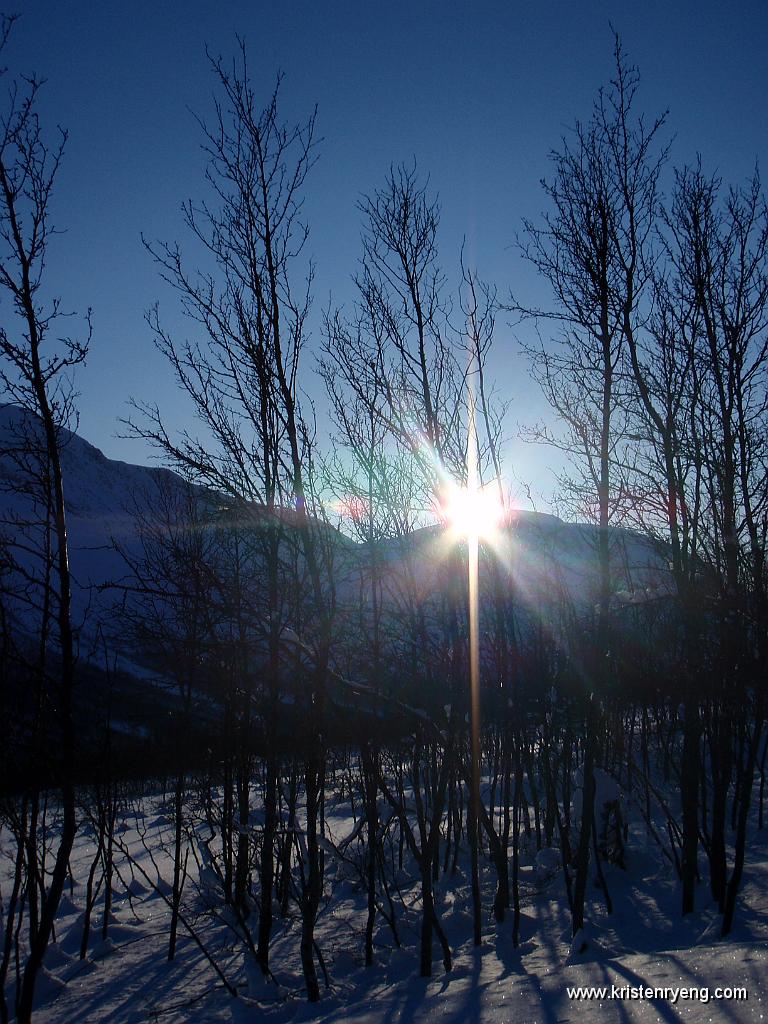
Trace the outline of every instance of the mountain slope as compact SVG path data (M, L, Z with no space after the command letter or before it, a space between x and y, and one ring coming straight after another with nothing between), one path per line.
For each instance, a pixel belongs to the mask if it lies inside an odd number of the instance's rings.
M112 461L77 434L62 431L62 455L74 589L73 615L78 632L80 657L92 676L108 663L124 675L121 687L133 685L136 693L160 687L164 708L178 688L154 654L135 637L136 585L128 563L141 560L146 534L201 529L202 518L216 519L220 511L217 497L187 485L171 471ZM544 623L550 635L563 635L566 619L589 613L595 599L596 531L593 526L565 523L553 515L517 511L494 545L487 544L481 562L481 594L490 592L489 559L500 559L505 599L514 613L519 636ZM0 406L0 528L18 568L3 575L4 605L11 627L31 648L39 641L42 612L33 579L40 579L42 562L35 552L45 546L44 531L34 524L40 510L27 486L29 478L24 452L32 446L40 428L34 417L11 405ZM394 651L403 650L413 608L424 607L436 645L440 643L440 606L449 587L463 608L465 555L437 525L377 543L377 563L383 574L384 627ZM315 522L332 557L337 606L334 662L337 672L356 674L367 658L371 552L329 526ZM670 580L664 556L641 536L622 530L611 531L616 565L615 604L644 603L670 592ZM239 534L258 551L259 535L270 522L263 509L251 504L223 515L227 531ZM252 579L247 588L256 655L265 635L257 558L251 564ZM286 564L301 557L294 514L288 509L280 515L287 545ZM171 594L154 596L153 614L174 623L179 613ZM311 622L294 634L289 611L282 627L289 646L295 639L311 650ZM168 525L167 518L184 517L190 492L198 500L205 516ZM92 677L87 692L99 689Z

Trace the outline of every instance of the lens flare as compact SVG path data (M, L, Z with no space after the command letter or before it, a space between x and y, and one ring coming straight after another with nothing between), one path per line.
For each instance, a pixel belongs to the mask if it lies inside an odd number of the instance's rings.
M466 488L451 484L442 495L441 509L443 521L449 526L457 538L470 538L475 537L487 540L493 539L504 519L505 510L494 485L476 489Z

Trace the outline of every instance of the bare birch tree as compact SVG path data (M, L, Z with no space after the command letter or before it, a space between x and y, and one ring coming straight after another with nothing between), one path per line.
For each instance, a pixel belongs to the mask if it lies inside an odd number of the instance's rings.
M83 338L60 337L65 312L60 299L47 299L52 287L45 274L50 245L55 232L52 216L55 187L67 137L63 130L51 145L40 124L37 107L42 81L34 76L10 79L5 108L0 121L0 288L8 301L0 330L0 384L5 395L27 412L18 440L4 456L13 460L33 507L33 522L13 523L16 565L27 576L26 596L39 619L41 640L35 672L39 707L45 707L48 725L55 707L55 728L60 740L60 755L50 768L60 780L62 824L50 877L39 885L39 905L30 916L29 944L17 996L17 1020L30 1021L35 984L53 928L77 828L75 796L76 727L72 716L77 644L72 614L72 593L62 452L63 430L74 414L71 372L86 359L91 324L87 321ZM40 744L42 725L38 715L33 716L31 745ZM3 18L1 45L5 44L14 19ZM34 889L38 864L27 864ZM30 792L33 820L38 796ZM35 842L27 847L34 856Z
M523 254L551 286L554 303L549 310L527 310L515 301L515 310L561 326L561 337L530 351L533 374L563 425L563 433L541 432L538 439L564 450L576 468L576 476L562 480L583 516L585 512L597 521L597 579L594 636L582 654L587 682L585 755L582 813L574 890L573 933L582 928L594 803L595 744L600 702L607 692L611 651L609 612L612 583L610 523L625 502L626 416L622 399L621 360L628 334L636 320L652 266L649 250L658 202L658 176L666 152L658 146L664 117L648 122L635 112L639 73L628 62L617 36L614 50L615 76L607 89L601 89L588 122L580 122L552 156L554 175L543 187L551 208L540 225L526 221Z
M247 518L258 504L267 512L268 528L261 530L266 581L265 622L269 624L269 666L264 682L273 717L277 712L280 684L280 642L285 623L280 589L281 567L285 565L285 512L298 530L300 552L308 577L316 663L311 681L313 717L306 735L307 875L301 897L302 919L301 957L310 1001L320 998L314 959L314 927L322 891L322 855L318 832L323 800L323 728L325 675L329 656L332 600L311 509L314 499L310 475L310 432L302 417L299 400L299 368L310 301L312 266L302 255L309 231L301 218L302 190L315 158L315 113L304 123L286 127L279 118L279 80L267 106L259 107L249 79L245 48L243 44L231 65L220 58L210 58L219 92L212 124L200 123L208 158L208 197L199 204L188 200L182 208L186 225L209 257L210 269L192 270L175 243L147 243L164 279L178 292L183 312L197 326L199 341L179 342L163 328L157 309L148 316L158 347L168 358L206 433L202 442L186 433L179 440L168 436L159 409L143 404L131 425L135 433L154 444L170 464L229 498L235 514ZM267 972L274 880L273 863L277 822L277 750L269 749L267 761L258 954L260 965Z

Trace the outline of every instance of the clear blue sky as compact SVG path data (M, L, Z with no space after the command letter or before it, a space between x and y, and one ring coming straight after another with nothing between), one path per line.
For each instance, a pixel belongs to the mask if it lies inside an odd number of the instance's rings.
M540 287L516 258L514 240L523 216L535 217L543 207L538 179L548 174L547 154L577 117L588 118L595 92L612 74L612 22L644 78L639 100L650 116L669 107L674 161L681 164L701 153L706 167L740 183L765 156L768 133L768 13L764 2L588 2L427 2L420 0L182 2L29 0L14 8L22 15L4 57L10 71L35 71L47 79L41 110L46 127L61 123L71 134L56 196L55 223L67 232L57 239L48 270L52 289L71 310L93 306L94 336L88 366L79 378L82 434L114 458L146 463L150 455L139 443L115 437L129 396L158 402L177 425L186 417L166 364L154 351L142 314L157 299L169 327L185 334L174 303L140 244L140 234L184 242L180 203L204 193L199 132L191 112L208 114L214 85L203 49L227 55L234 51L236 32L246 39L254 84L267 101L278 69L285 71L283 110L287 118L303 118L317 103L320 159L308 182L309 249L317 264L313 333L319 339L321 309L352 299L349 280L360 252L357 197L381 184L390 164L415 157L439 193L443 210L441 249L447 270L454 271L463 236L482 275L531 303L541 301ZM538 411L510 330L501 320L492 370L501 390L513 400L509 429ZM509 453L520 475L546 491L548 452L525 450L515 441ZM309 353L304 387L321 401Z

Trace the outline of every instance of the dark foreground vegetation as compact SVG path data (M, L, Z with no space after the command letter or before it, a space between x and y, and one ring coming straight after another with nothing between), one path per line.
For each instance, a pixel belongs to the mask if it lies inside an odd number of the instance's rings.
M418 870L421 912L420 973L430 975L435 951L448 971L452 957L434 900L435 879L457 868L461 838L492 861L498 879L492 913L519 921L520 835L560 852L575 935L584 927L586 885L606 858L622 863L623 825L617 803L598 784L611 777L640 803L650 833L679 875L680 914L691 913L704 886L719 905L723 936L733 925L755 807L762 828L765 782L766 579L766 344L768 219L759 180L729 190L699 165L670 168L664 122L638 116L638 77L616 42L614 79L553 155L543 219L526 223L521 247L552 288L552 307L532 311L519 296L502 297L462 260L453 297L436 252L439 211L415 165L395 167L359 205L363 225L356 308L327 314L319 363L338 431L324 447L301 410L311 286L300 207L315 157L315 118L286 127L278 114L279 86L264 108L251 93L244 48L232 63L212 60L220 103L203 137L210 158L205 203L184 205L186 224L208 255L198 270L174 243L146 243L190 319L188 342L170 336L157 309L147 322L201 423L201 435L171 436L157 407L137 404L128 428L151 443L182 479L135 498L136 541L121 545L122 579L107 581L112 613L88 626L74 612L61 449L75 411L68 375L86 356L87 340L60 340L59 307L42 287L52 196L62 149L48 143L35 114L36 81L19 80L0 128L0 284L4 297L0 352L5 395L33 414L2 453L7 487L0 561L0 668L6 689L5 759L18 770L1 808L13 866L3 874L0 1019L30 1021L36 980L51 941L77 830L91 827L95 838L83 948L98 894L104 936L109 932L115 821L131 766L115 709L127 697L114 660L127 651L166 680L170 726L154 730L171 787L174 830L168 957L173 960L180 928L195 931L180 909L191 848L184 807L193 784L206 810L218 897L231 910L238 934L267 977L275 916L298 909L300 955L308 1000L318 1001L324 964L314 931L325 894L325 803L335 790L362 809L360 872L368 896L363 949L370 964L375 924L383 919L398 943L393 867L406 855ZM590 521L588 569L576 579L542 549L546 580L532 594L515 573L515 522L481 553L482 800L471 815L466 549L415 532L445 502L449 482L467 480L469 411L479 419L478 472L503 499L503 410L484 374L499 315L546 326L546 345L530 350L531 368L559 419L537 437L569 454L571 469L562 481L563 502L572 516ZM619 527L633 528L659 578L654 592L627 569ZM100 665L99 709L88 721L89 660ZM343 534L325 521L329 495L339 503ZM474 925L490 908L485 893L474 887ZM418 547L426 536L436 541L428 559Z

